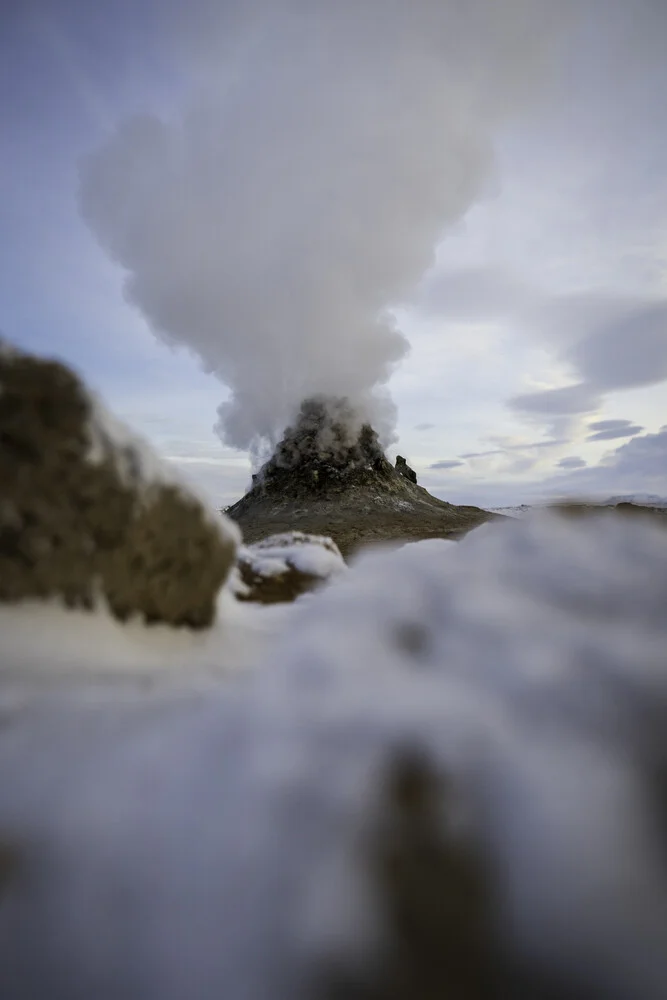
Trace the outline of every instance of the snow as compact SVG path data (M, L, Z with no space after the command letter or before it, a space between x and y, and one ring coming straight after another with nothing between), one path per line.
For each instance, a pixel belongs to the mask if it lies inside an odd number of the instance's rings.
M491 508L486 508L489 513L496 513L515 518L520 518L525 516L531 512L533 508L528 505L521 504L523 505L505 507Z
M0 605L0 633L2 640L0 659L0 702L9 682L32 680L124 678L128 680L183 680L198 673L216 676L244 667L283 624L290 608L267 608L236 602L230 582L219 594L215 622L206 630L193 630L187 627L175 628L165 624L146 625L140 616L123 623L113 616L101 598L93 611L66 609L58 599L25 601L17 605Z
M619 503L632 503L639 506L662 507L667 508L667 498L652 494L628 494L608 497L604 499L597 497L586 497L574 498L566 496L561 498L553 497L551 503L566 502L583 503L601 506L614 506ZM518 518L523 517L546 506L550 501L543 501L532 506L523 504L517 506L486 508L490 513L496 513Z
M19 711L4 697L0 733L0 838L17 847L32 878L4 883L0 904L0 994L19 1000L48 994L113 998L305 1000L324 967L381 961L386 917L357 845L376 818L383 773L399 748L418 748L452 779L459 793L461 828L482 843L502 875L501 922L511 952L537 958L592 995L617 1000L662 1000L667 994L667 901L663 834L650 791L666 755L667 534L650 525L600 519L575 522L545 516L480 527L458 543L420 542L360 559L324 590L269 618L258 608L244 620L228 591L221 597L220 622L199 648L177 637L168 662L183 665L179 684L150 686L131 696L118 678L96 683L94 698L80 678L111 657L131 668L130 649L149 649L133 631L86 633L80 616L58 609L80 636L79 678L24 690ZM64 632L39 608L3 611L2 639L13 615L23 620L12 641L26 662L48 660L53 678L71 662ZM244 670L188 675L197 662L233 665L233 631L257 642ZM157 671L157 641L147 658Z
M346 566L338 548L330 538L295 531L274 535L255 544L243 547L239 554L240 560L248 564L256 575L265 577L280 576L292 568L304 574L326 580L336 576L346 571Z
M605 505L615 505L618 503L625 503L629 502L637 505L641 505L659 507L667 507L667 498L652 494L641 493L639 494L629 494L613 496L601 501Z
M89 448L87 458L89 463L98 464L109 458L113 461L120 478L129 488L138 490L140 494L146 496L152 488L163 486L173 487L185 500L197 504L206 522L214 527L218 533L238 546L241 541L241 531L236 523L216 510L202 491L198 490L195 484L181 476L173 463L163 461L146 441L114 416L97 396L87 393L91 409L88 424Z
M397 499L393 501L393 505L396 509L403 510L414 510L414 504L409 501L401 499Z

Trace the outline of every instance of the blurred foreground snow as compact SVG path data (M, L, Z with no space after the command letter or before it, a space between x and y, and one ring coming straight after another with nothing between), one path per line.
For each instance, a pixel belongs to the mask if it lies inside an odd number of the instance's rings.
M281 610L240 606L225 592L218 623L207 636L105 623L85 615L32 606L2 610L3 674L0 688L0 997L113 1000L298 1000L302 998L543 997L663 1000L667 993L666 754L667 750L667 535L650 525L604 519L573 522L547 517L483 526L458 543L428 542L368 554L324 590ZM466 984L480 964L436 935L436 959L428 929L465 925L469 892L435 880L443 905L424 917L418 892L416 938L391 902L411 893L376 861L409 843L431 844L409 790L392 813L391 774L407 758L442 782L434 823L443 845L471 844L484 860L483 933L493 938L493 989ZM433 845L416 851L428 877Z

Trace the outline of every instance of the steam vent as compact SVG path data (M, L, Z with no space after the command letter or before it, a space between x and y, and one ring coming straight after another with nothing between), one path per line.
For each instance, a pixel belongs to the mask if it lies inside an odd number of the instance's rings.
M225 512L241 526L245 541L252 543L272 534L295 530L332 537L346 557L365 544L390 541L413 541L430 538L456 539L494 516L476 507L456 506L435 498L388 462L371 425L355 423L353 412L345 401L315 397L303 402L295 425L288 428L270 459L253 479L252 489Z

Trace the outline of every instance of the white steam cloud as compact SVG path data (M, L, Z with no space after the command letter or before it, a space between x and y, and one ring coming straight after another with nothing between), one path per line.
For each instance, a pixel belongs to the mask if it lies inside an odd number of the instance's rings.
M219 408L221 434L228 444L253 450L277 439L306 396L344 396L385 434L392 407L382 388L409 346L388 311L407 299L428 267L443 229L461 216L480 194L492 168L492 128L531 94L554 32L554 5L546 0L349 0L261 0L238 2L206 22L207 46L199 49L195 83L183 106L169 122L148 114L130 119L82 165L80 209L102 245L126 271L126 295L165 342L187 345L231 390L231 399Z

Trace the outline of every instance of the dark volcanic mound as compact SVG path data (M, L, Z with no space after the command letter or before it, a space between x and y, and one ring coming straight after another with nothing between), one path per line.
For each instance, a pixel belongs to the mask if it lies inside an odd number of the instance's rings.
M273 455L254 479L251 491L225 512L241 526L245 541L252 543L270 535L292 530L330 536L346 558L359 547L370 543L390 541L413 541L430 538L455 539L495 516L477 507L456 506L440 500L399 474L386 458L374 430L366 423L355 430L353 416L343 401L330 401L318 398L304 401L296 425L288 429Z

